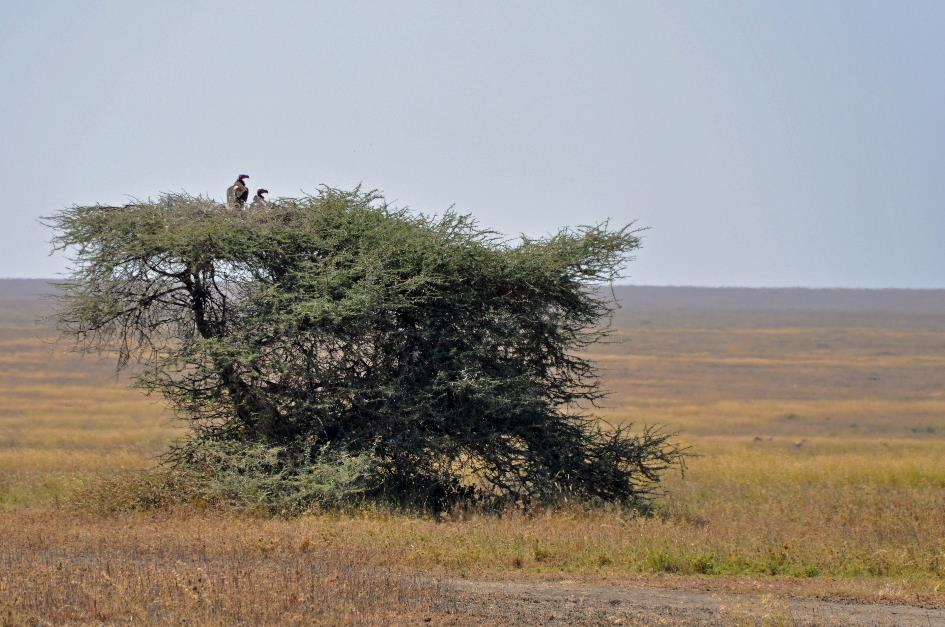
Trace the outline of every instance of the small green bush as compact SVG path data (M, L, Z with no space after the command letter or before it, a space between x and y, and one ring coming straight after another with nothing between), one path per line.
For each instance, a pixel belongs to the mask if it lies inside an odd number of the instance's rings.
M284 447L270 447L258 443L248 445L236 442L189 439L175 445L170 455L188 457L187 461L143 471L136 471L95 479L72 495L69 503L82 509L101 514L123 513L177 507L246 511L271 515L292 516L316 509L336 508L354 503L376 482L375 463L367 455L356 456L326 451L314 463L302 463L292 457Z
M302 513L315 507L330 508L352 503L377 484L377 463L367 455L351 455L322 447L314 461L306 459L307 449L234 441L191 438L173 447L170 455L177 467L187 469L193 485L193 496L214 506L229 509L254 509L282 515L292 515Z

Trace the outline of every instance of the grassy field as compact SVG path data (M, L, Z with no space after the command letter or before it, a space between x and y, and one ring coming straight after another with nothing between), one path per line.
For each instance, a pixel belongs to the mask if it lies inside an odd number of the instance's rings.
M3 299L0 326L0 623L153 621L270 622L281 619L375 622L420 620L453 612L434 578L544 579L562 576L586 581L657 580L663 585L755 590L776 588L780 593L945 605L945 315L787 311L750 312L627 308L616 318L617 340L594 351L612 395L603 413L610 421L666 424L693 453L685 473L669 476L655 517L642 519L611 511L569 511L497 518L466 514L434 520L386 512L312 515L288 522L189 510L105 516L75 508L73 495L98 480L149 467L180 428L159 402L129 388L107 362L70 354L37 319L49 305L27 294Z

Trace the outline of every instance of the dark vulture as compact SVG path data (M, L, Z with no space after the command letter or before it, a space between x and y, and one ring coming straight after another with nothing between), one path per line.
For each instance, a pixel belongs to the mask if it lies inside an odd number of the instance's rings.
M227 189L227 207L231 209L243 208L248 198L248 188L243 180L249 178L249 175L242 174L237 177L236 182Z

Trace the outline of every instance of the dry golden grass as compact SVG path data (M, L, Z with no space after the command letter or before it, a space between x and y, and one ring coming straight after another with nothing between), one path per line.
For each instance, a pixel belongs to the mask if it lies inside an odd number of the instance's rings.
M320 514L286 522L190 511L99 517L79 513L60 504L96 478L147 468L181 428L159 404L116 380L109 364L69 355L49 343L50 330L12 318L0 323L0 477L0 608L15 621L45 615L53 622L155 621L157 615L200 622L228 622L239 614L263 623L293 610L282 598L298 599L312 616L339 616L352 621L384 621L387 606L406 617L436 611L436 590L400 571L495 577L701 577L700 581L786 581L804 593L945 604L945 322L921 318L817 319L786 313L768 320L723 314L637 313L619 319L622 342L595 351L613 395L604 413L610 420L666 423L695 453L684 476L670 475L655 517L644 520L605 510L431 520L396 513ZM332 600L317 591L328 578L347 592ZM270 606L265 610L237 597L247 590Z
M369 561L356 550L329 548L298 542L294 534L265 521L183 518L172 515L120 519L66 518L56 513L0 514L0 529L5 545L0 555L0 624L107 624L131 622L137 624L385 624L422 621L431 611L444 612L436 583L387 569L365 568Z

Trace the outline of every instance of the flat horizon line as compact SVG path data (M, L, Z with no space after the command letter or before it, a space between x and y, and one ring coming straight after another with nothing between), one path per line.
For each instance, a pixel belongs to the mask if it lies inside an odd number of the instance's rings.
M886 286L879 287L847 286L840 285L834 286L777 285L705 285L681 283L677 284L669 283L636 283L619 281L614 283L615 287L661 288L722 290L731 289L754 290L808 290L812 291L823 290L876 291L945 291L945 286L935 287L916 287ZM66 280L65 278L34 276L0 276L0 281L43 281L50 282Z

